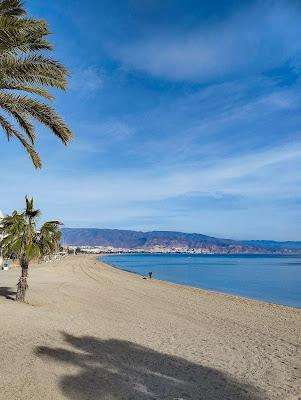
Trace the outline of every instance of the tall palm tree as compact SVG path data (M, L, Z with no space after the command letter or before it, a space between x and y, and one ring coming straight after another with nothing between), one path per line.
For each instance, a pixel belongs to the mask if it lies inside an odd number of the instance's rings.
M0 0L0 124L9 140L15 138L19 140L30 156L36 168L41 168L41 160L35 148L36 131L33 125L33 119L49 128L65 145L72 139L72 133L63 120L47 102L41 100L42 97L49 102L55 98L47 89L51 88L65 89L67 84L67 70L63 65L51 58L45 56L45 52L53 49L52 45L47 39L50 32L47 24L43 20L27 17L23 2L19 0Z
M25 302L25 294L28 287L27 278L28 280L28 271L30 262L34 259L38 259L43 256L53 254L58 250L61 234L58 227L62 224L58 221L49 221L43 224L38 231L36 227L36 222L40 215L40 210L34 208L33 199L26 198L26 206L24 211L20 213L16 211L2 219L1 223L0 232L5 237L1 240L0 244L4 257L10 257L13 255L19 260L22 271L17 287L16 301Z

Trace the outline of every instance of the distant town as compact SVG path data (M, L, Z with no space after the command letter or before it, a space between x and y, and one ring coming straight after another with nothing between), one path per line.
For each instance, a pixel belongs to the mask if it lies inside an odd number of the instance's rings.
M301 252L294 251L292 250L270 251L262 249L254 250L254 248L247 249L246 247L240 248L221 248L217 246L210 246L210 248L198 248L176 247L155 246L143 248L127 248L107 246L68 246L67 248L68 252L76 254L80 253L91 254L161 254L281 254L286 255L293 254L300 254Z

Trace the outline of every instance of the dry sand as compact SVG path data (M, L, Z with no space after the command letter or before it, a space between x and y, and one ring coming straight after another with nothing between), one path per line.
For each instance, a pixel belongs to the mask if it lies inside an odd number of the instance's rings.
M19 304L7 298L14 294L14 289L20 271L16 268L0 273L0 400L24 399L53 400L60 399L143 400L158 399L162 400L275 399L298 399L301 392L300 378L301 310L277 306L153 280L144 280L138 276L118 270L97 262L95 256L71 256L62 260L32 267L30 274L30 288L28 294L28 304Z

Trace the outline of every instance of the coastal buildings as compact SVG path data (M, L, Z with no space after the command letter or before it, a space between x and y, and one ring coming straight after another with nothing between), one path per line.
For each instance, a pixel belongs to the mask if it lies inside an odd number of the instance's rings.
M287 249L279 251L270 251L266 249L254 249L253 247L239 246L222 247L222 246L211 245L206 247L205 246L198 248L191 248L184 246L167 246L157 245L138 248L132 248L108 246L93 246L83 245L81 246L64 246L65 250L75 254L76 253L101 254L152 254L220 254L224 255L229 254L235 254L239 255L246 254L272 254L276 255L287 254L300 254L300 252Z
M103 253L110 254L123 253L121 254L133 253L137 254L138 253L160 254L165 253L176 254L176 253L199 254L212 254L209 249L204 248L200 249L192 249L185 247L177 247L155 246L143 248L125 248L109 246L68 246L68 250L74 251L79 250L84 253L97 254Z

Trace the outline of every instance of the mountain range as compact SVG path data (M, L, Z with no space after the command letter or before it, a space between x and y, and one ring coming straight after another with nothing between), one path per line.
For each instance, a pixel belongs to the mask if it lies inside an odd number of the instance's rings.
M111 246L117 248L136 249L145 249L157 246L169 248L174 247L178 248L199 249L206 249L213 252L220 253L281 253L286 254L297 253L301 253L301 242L297 241L288 241L284 242L265 240L235 240L212 237L203 234L166 231L155 231L145 232L128 230L85 228L62 228L62 240L63 244L73 246Z

